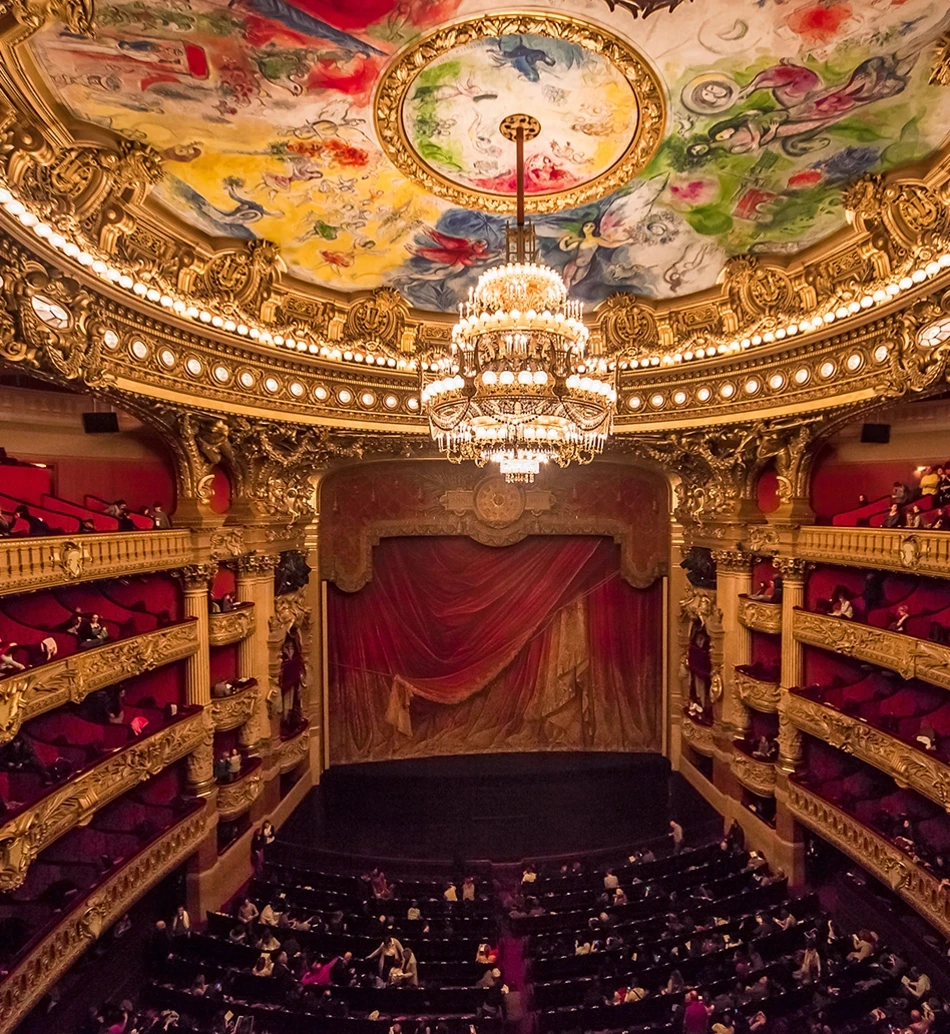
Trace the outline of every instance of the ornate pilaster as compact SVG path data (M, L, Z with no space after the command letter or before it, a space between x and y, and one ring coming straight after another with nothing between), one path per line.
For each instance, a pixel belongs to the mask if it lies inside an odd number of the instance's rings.
M324 696L326 689L323 683L324 626L323 603L323 586L320 577L320 556L319 515L316 515L307 528L306 537L307 561L311 569L311 574L307 589L307 598L310 612L309 681L303 703L304 711L310 721L311 737L318 745L318 760L314 775L316 779L323 767L324 721Z
M198 650L186 660L186 702L203 708L204 733L201 743L187 758L188 781L191 792L197 796L210 796L214 789L213 754L213 724L211 714L209 635L209 589L216 570L213 564L194 564L180 568L173 572L182 585L184 610L185 616L195 620L198 640Z
M751 663L751 638L749 630L739 621L739 596L749 593L751 586L751 571L753 555L741 550L714 550L711 555L717 566L717 604L722 616L723 639L722 646L722 680L723 684L721 722L724 731L730 740L744 736L749 724L749 713L739 695L735 677L735 666Z
M260 755L269 751L270 733L266 704L270 686L269 627L274 611L274 572L280 560L279 555L254 553L239 558L236 562L238 601L254 603L256 620L253 632L240 643L239 652L240 677L257 679L257 701L251 718L240 730L240 740L243 751L249 755Z
M804 597L805 561L796 557L777 557L774 561L783 578L782 617L781 671L779 705L779 766L786 773L794 771L801 759L802 735L787 717L787 707L790 689L800 686L802 679L803 655L801 643L794 637L794 617L796 609L801 607Z

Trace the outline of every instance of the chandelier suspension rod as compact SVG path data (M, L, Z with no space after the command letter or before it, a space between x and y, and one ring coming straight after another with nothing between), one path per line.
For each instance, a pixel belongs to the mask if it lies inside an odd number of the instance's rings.
M525 261L525 206L524 129L523 125L518 125L516 132L516 173L517 207L516 256L517 262L522 265Z

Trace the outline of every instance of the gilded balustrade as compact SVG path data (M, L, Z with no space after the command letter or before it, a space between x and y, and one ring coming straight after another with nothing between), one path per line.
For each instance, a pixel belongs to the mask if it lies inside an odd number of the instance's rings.
M239 727L245 724L252 717L257 703L258 689L258 684L255 679L251 684L227 697L212 699L211 706L212 722L215 730L220 732Z
M254 605L250 603L240 605L231 611L219 613L210 613L209 618L209 642L211 646L220 646L241 641L249 636L254 631L256 620Z
M733 753L731 761L731 767L734 775L741 784L754 793L764 797L773 796L775 792L775 765L771 762L756 759L736 748Z
M950 906L947 888L941 887L940 881L884 838L815 794L792 782L788 787L786 806L794 817L840 850L887 885L947 937L950 937Z
M904 634L892 632L850 620L796 609L794 615L793 632L796 640L895 671L904 679L916 678L950 690L950 647Z
M712 756L715 751L715 746L712 727L695 722L685 714L681 726L682 737L690 747L705 756Z
M277 750L279 768L282 775L290 772L300 764L308 754L309 750L311 730L309 724L301 729L296 735L281 741Z
M94 691L194 654L198 648L197 624L193 619L113 642L0 679L0 744L14 738L23 722L68 703L78 703Z
M77 825L86 823L97 810L190 753L202 744L205 733L203 714L197 711L151 734L137 740L62 784L31 805L0 824L0 892L13 890L23 884L30 866L40 852Z
M193 555L191 534L186 530L154 530L145 532L118 533L26 538L11 538L0 540L0 595L8 595L36 589L179 567L192 561Z
M262 791L264 783L262 766L259 761L234 781L218 785L217 805L219 817L226 822L232 820L250 808Z
M917 749L863 721L792 692L788 697L785 707L785 716L795 727L826 742L832 746L856 757L890 776L902 787L909 787L950 811L950 769L931 754Z
M810 560L866 568L885 569L950 579L950 535L946 532L931 532L920 530L865 528L843 528L820 526L805 526L800 529L796 542L797 556Z
M735 668L734 673L734 684L740 700L745 705L760 712L769 713L777 713L780 696L780 684L757 679Z
M103 882L75 901L53 929L49 930L24 958L17 962L0 984L0 1034L10 1034L56 981L79 959L81 955L149 889L177 867L194 852L206 834L209 816L207 809L191 813L146 846Z
M781 623L782 607L780 603L773 603L756 601L744 596L739 596L738 621L747 628L768 633L781 634Z

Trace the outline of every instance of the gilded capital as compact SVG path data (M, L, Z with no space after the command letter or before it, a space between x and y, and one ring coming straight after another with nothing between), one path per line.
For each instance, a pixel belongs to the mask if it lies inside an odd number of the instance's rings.
M192 593L207 592L211 582L217 571L217 566L209 563L201 563L186 565L176 569L171 572L174 577L180 581L186 593Z
M711 556L717 567L717 573L741 573L746 574L750 573L754 555L743 550L713 550Z
M252 553L236 558L234 564L239 576L258 576L272 573L280 563L280 554L266 554Z
M794 581L803 581L808 568L808 561L803 558L787 556L776 556L773 562L781 574L785 582Z

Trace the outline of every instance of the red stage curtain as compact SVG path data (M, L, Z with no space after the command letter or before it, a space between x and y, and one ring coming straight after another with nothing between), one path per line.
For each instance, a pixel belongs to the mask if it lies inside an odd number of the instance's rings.
M329 585L328 612L332 760L336 763L499 750L650 750L659 748L661 653L660 584L637 591L619 577L619 547L605 537L534 537L504 548L486 547L466 538L385 539L375 550L373 580L357 593L347 594Z

